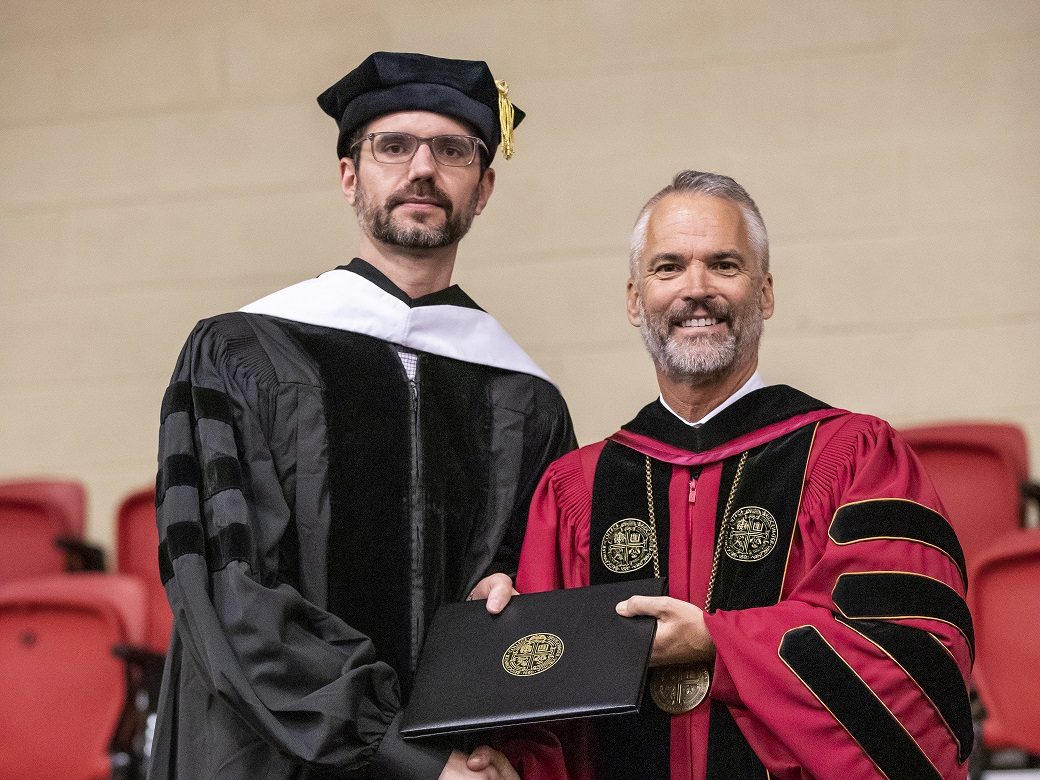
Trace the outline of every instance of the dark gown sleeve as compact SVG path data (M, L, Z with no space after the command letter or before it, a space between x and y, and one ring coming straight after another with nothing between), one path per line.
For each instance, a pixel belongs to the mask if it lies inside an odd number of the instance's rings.
M236 348L243 339L229 337L227 320L214 319L198 325L182 352L163 405L157 485L157 503L163 577L176 622L160 710L152 777L250 777L299 776L291 767L335 768L337 777L360 776L368 771L400 778L437 777L447 757L447 750L418 748L401 740L396 730L400 704L396 676L390 666L377 660L371 640L301 595L298 582L287 582L286 529L326 501L323 445L315 431L322 417L320 391L303 382L279 382L274 360L262 350ZM239 318L231 330L244 328Z
M555 387L541 379L524 377L525 385L529 380L533 385L523 431L522 457L517 484L508 490L515 491L510 520L490 566L483 576L503 572L515 579L533 495L542 477L553 461L576 448L576 441L571 419L565 401Z

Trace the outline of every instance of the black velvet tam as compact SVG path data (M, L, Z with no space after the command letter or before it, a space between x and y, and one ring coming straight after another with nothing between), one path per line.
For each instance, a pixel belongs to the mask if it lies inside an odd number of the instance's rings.
M317 98L320 107L339 124L337 151L340 157L346 156L348 141L353 132L375 117L397 111L424 110L446 115L469 123L487 146L492 159L500 142L499 93L488 65L483 61L456 60L411 53L375 52ZM526 114L514 105L513 127L517 127Z

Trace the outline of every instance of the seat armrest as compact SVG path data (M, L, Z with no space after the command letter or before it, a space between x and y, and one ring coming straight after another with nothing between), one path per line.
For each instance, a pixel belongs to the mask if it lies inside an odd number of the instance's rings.
M65 551L68 561L68 571L74 572L79 571L86 571L105 572L105 557L104 550L98 546L87 543L74 537L66 536L59 536L55 541L55 545Z

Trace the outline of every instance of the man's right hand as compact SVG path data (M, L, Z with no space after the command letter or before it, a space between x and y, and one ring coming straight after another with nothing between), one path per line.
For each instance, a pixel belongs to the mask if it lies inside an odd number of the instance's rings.
M469 756L457 750L452 751L447 763L439 776L439 780L519 780L519 776L502 753L487 746L480 746Z
M712 662L715 655L715 644L705 624L703 611L691 603L666 596L654 597L636 595L616 605L616 612L625 617L640 615L651 616L657 618L657 627L651 652L650 666L706 662Z

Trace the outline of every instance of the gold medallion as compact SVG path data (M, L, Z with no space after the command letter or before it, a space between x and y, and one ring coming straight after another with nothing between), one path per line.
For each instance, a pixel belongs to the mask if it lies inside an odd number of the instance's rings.
M767 556L775 547L778 536L778 523L768 510L753 506L746 506L734 511L728 523L724 549L725 553L730 559L740 562L756 562Z
M601 541L601 558L605 567L614 573L625 574L638 570L652 560L654 551L652 544L653 531L648 523L636 518L627 518L616 522L607 529Z
M519 677L537 675L549 669L563 656L564 644L561 638L551 633L535 633L520 638L505 651L502 658L502 666L508 674Z
M702 664L680 664L668 666L657 667L651 670L650 691L654 703L664 712L674 715L682 714L693 710L706 698L710 685L710 674L707 666Z

